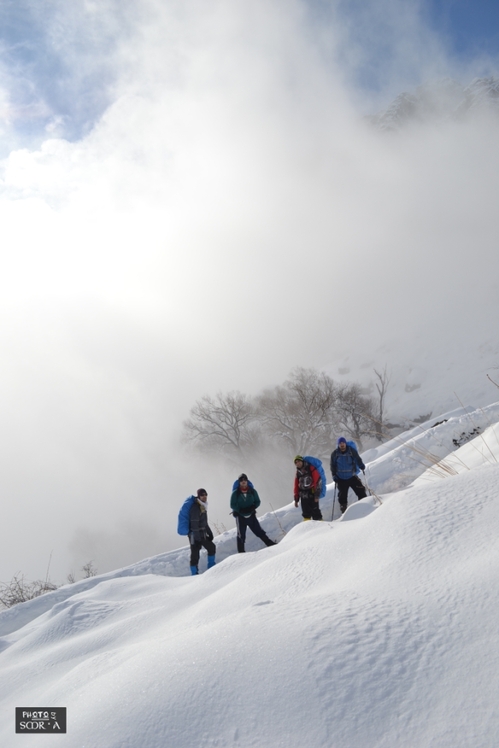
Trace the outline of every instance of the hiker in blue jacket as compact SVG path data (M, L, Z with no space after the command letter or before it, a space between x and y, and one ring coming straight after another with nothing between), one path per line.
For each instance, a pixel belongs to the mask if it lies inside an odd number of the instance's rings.
M190 510L189 519L189 540L191 548L190 566L192 575L196 575L199 573L198 566L201 548L205 548L208 553L208 569L215 565L215 561L216 547L213 541L213 533L208 524L207 505L207 494L206 490L201 488L197 492L197 496Z
M239 553L245 552L245 543L247 527L269 547L277 544L269 538L261 526L256 516L256 511L261 502L258 494L245 473L242 473L234 485L230 503L233 515L236 521L237 533L237 549Z
M337 448L332 452L330 464L333 480L338 489L338 499L342 515L346 511L348 503L348 494L349 488L352 488L359 500L366 497L366 491L364 485L356 473L360 470L365 471L365 466L358 452L353 446L349 445L344 437L339 437L337 444Z

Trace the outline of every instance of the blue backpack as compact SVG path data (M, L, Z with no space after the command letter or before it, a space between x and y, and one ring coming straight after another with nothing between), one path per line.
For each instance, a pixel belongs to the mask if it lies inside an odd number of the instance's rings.
M321 492L319 498L324 498L326 495L326 477L321 460L317 458L309 456L303 456L304 461L312 465L319 473L321 480Z
M239 479L236 479L236 481L234 481L232 488L232 492L233 492L239 488ZM254 488L254 486L252 482L248 480L248 487L250 488Z
M347 447L350 447L354 449L358 452L358 449L356 444L355 441L351 440L347 440ZM356 474L358 474L361 472L359 467L356 466Z
M178 519L178 527L177 531L179 535L187 536L189 532L190 511L192 507L196 500L196 496L192 495L184 501L184 502L179 512Z

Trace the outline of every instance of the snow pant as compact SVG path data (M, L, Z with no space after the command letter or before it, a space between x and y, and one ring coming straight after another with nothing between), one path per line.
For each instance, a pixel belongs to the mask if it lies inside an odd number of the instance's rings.
M261 526L255 514L253 514L249 517L245 517L237 513L235 517L237 532L237 549L239 553L245 552L245 543L247 527L269 547L276 544L269 538Z
M193 567L197 567L199 562L200 552L203 547L207 550L209 556L215 556L216 551L216 547L213 541L209 538L205 538L200 541L195 541L190 543L191 547L190 566Z
M338 490L338 500L342 514L346 509L348 504L348 494L349 488L352 488L357 497L358 500L366 497L366 490L359 477L355 475L347 479L342 479L338 478L337 482Z
M323 519L319 503L320 502L316 501L314 495L309 493L303 493L300 497L301 502L302 514L303 518L308 520L312 519L315 520L321 520Z

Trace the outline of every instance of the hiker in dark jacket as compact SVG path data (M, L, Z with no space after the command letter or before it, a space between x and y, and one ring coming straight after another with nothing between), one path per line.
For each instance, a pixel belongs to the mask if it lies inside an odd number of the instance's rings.
M365 471L365 466L358 452L353 446L347 445L347 440L343 437L339 437L337 444L337 448L332 452L330 464L333 480L338 488L338 499L342 515L346 511L348 503L348 494L349 488L352 488L359 500L366 497L366 491L364 485L356 473L360 470Z
M191 548L190 566L192 575L196 575L199 573L198 566L201 548L205 548L208 553L208 569L215 565L215 561L216 547L213 541L213 533L208 525L207 504L207 493L205 489L199 489L197 492L197 497L190 510L189 521L189 540Z
M246 474L242 473L235 483L230 503L233 515L236 521L237 535L237 549L239 553L245 552L245 543L247 527L269 547L277 544L269 538L261 526L256 516L256 511L261 502L258 494L253 485L249 482Z
M304 460L301 455L297 455L294 460L296 471L294 486L294 496L295 506L296 508L301 500L302 514L304 521L312 519L319 521L323 519L319 503L319 499L321 491L321 479L318 470L312 465Z

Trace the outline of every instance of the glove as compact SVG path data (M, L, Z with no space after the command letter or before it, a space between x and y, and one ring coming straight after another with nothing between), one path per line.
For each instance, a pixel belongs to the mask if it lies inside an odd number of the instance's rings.
M338 477L334 475L333 476L333 481L336 485L338 482Z

